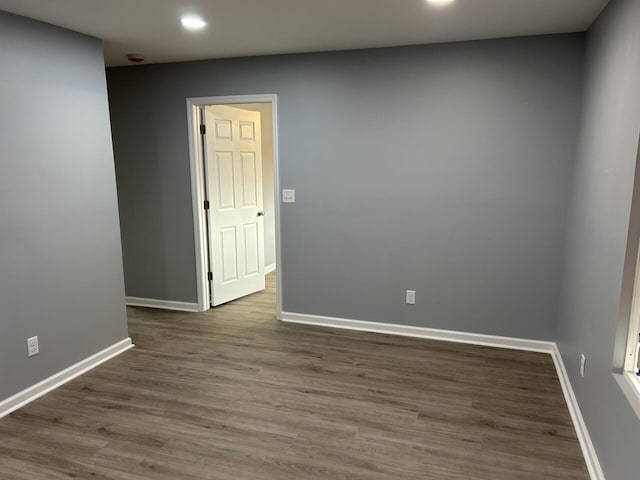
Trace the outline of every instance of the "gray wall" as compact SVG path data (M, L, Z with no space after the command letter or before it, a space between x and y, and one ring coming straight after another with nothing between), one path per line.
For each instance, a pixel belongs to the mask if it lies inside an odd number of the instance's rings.
M272 93L279 94L280 187L297 189L297 204L281 206L283 301L285 311L549 340L555 336L567 204L580 110L584 35L576 34L332 53L235 59L108 69L108 79L122 228L127 295L195 303L196 296L185 97L217 95ZM417 289L417 306L404 305L404 289Z
M0 222L0 400L5 398L127 337L122 267L114 171L101 41L37 22L0 12ZM26 338L39 335L41 354L27 359Z
M640 442L640 423L611 374L613 366L622 362L619 354L615 355L616 325L621 307L621 297L636 157L640 124L640 3L636 0L615 0L607 8L589 32L584 106L566 249L566 260L557 340L575 392L608 480L626 480L638 478L638 446ZM580 353L586 354L587 362L585 379L578 376Z

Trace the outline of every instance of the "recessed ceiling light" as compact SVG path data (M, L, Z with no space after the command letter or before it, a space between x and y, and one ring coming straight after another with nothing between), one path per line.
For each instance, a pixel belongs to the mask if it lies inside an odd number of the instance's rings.
M207 23L202 18L193 16L185 16L180 19L182 25L185 29L192 30L199 30L205 27Z
M427 0L428 3L435 6L445 6L450 4L454 2L456 0Z

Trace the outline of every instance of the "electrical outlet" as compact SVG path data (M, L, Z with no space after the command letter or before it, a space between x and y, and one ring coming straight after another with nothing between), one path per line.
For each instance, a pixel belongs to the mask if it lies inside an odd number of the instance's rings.
M406 304L415 305L416 301L416 292L413 290L406 290Z
M585 371L586 358L584 354L581 354L580 369L580 376L584 379Z
M39 353L39 349L38 336L34 336L27 339L28 352L28 356L31 357L38 354Z
M295 190L291 189L283 189L282 192L282 202L285 203L295 203Z

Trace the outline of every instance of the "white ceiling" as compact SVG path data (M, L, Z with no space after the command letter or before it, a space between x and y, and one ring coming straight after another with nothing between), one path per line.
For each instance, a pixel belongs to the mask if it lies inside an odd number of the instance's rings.
M140 53L146 56L146 63L159 63L225 57L364 48L582 31L586 30L609 0L458 0L449 7L431 7L423 0L0 0L0 9L51 23L103 39L107 66L127 65L126 53ZM180 27L179 17L185 14L198 14L210 23L202 32L187 32Z

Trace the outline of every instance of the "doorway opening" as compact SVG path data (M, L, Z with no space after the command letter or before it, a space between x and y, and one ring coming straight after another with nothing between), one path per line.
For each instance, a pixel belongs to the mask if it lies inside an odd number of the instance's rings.
M187 98L192 196L197 278L198 310L206 312L209 308L264 289L267 275L269 287L276 289L276 317L281 320L280 222L279 199L277 113L277 96L271 94L216 97Z

